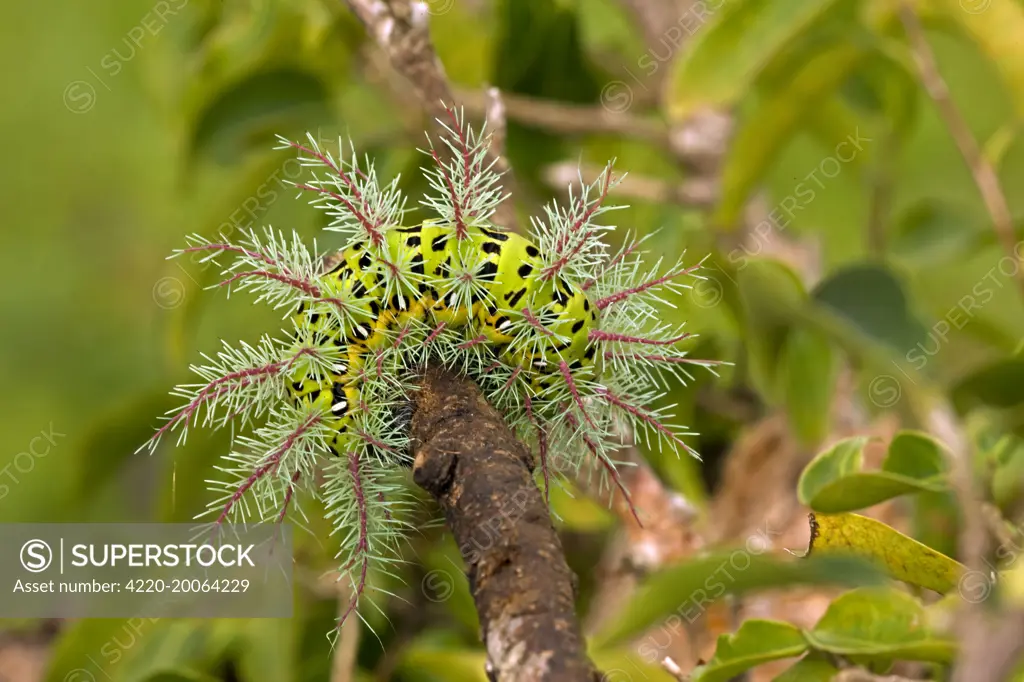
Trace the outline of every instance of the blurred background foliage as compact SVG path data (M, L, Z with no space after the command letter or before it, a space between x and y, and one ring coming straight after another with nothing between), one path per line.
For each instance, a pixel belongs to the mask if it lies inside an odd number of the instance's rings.
M644 453L659 481L713 528L715 497L742 435L780 414L802 465L837 435L842 395L865 424L882 413L916 427L931 400L949 400L968 429L983 492L1011 523L1020 517L1024 468L1024 313L1015 259L1001 247L975 182L938 111L922 87L893 3L867 0L719 0L680 4L661 29L645 31L618 0L429 0L430 35L454 89L467 94L493 84L509 95L590 108L593 118L569 109L569 132L510 116L506 153L515 170L522 218L565 191L559 168L602 164L610 157L646 190L613 197L631 208L615 214L619 225L650 237L651 253L709 258L704 279L663 313L698 333L692 355L735 363L674 392L681 422L693 426L703 464L672 453ZM227 440L202 434L153 457L132 455L171 403L167 387L188 379L187 366L224 339L251 338L281 322L271 312L200 289L217 281L215 267L165 257L193 231L208 236L271 223L333 247L321 216L282 183L299 177L288 153L271 151L273 134L352 139L386 177L401 173L407 191L419 192L425 116L344 4L331 0L149 0L113 3L5 3L0 12L7 95L0 116L4 125L2 289L5 405L0 423L0 522L189 520L209 499L203 484ZM327 527L299 536L300 578L292 621L136 622L97 620L58 624L42 650L49 681L83 668L82 680L323 680L331 674L330 630L338 603L332 586L317 577L332 564ZM922 0L916 5L954 101L998 176L1013 215L1014 242L1024 233L1024 142L1019 134L1024 102L1024 7L1019 0ZM404 584L377 583L403 599L375 596L356 652L358 679L483 680L476 619L456 548L437 525L411 541ZM601 591L595 567L624 522L594 495L560 495L553 500L572 565L581 576L583 612ZM707 169L686 160L684 123L712 109L734 113L732 135L714 161L714 197L688 202L680 191ZM948 494L932 490L899 511L908 534L951 555L956 518ZM620 647L596 650L597 663L639 679L668 679L654 662ZM629 120L617 133L592 123L605 114ZM11 634L37 633L40 623L9 623ZM667 602L644 622L651 626L676 606ZM816 580L787 574L771 585ZM21 456L40 433L48 444Z

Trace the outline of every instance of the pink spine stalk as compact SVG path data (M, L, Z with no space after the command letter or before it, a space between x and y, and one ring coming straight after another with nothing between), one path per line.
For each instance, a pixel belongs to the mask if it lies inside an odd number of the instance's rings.
M484 344L487 342L487 337L482 334L474 338L466 341L457 345L458 349L467 349L472 347Z
M299 438L311 428L321 421L322 416L318 414L311 415L290 434L268 457L265 463L257 468L236 490L225 506L215 523L219 525L224 521L233 507L252 486L266 475L276 471L281 459L295 444Z
M281 510L277 519L277 523L280 524L285 518L292 499L294 494L295 487L301 476L301 471L297 470L293 475L287 489Z
M618 407L652 427L698 459L700 455L688 445L659 420L653 416L647 411L623 399L602 386L597 388L596 393L608 402Z
M685 276L697 270L701 266L698 265L671 272L661 277L628 289L623 290L597 300L594 305L600 310L604 310L608 306L626 299L630 296L641 293L677 277Z
M456 146L459 152L463 166L464 183L463 190L464 197L462 206L456 201L453 193L452 199L457 211L461 211L464 215L469 215L469 205L471 197L470 188L472 178L479 174L479 170L472 165L471 150L467 139L465 126L460 125L455 110L451 107L446 107L446 111L456 135ZM461 240L468 236L464 224L460 225L457 221L456 237Z
M180 424L185 423L197 416L199 408L212 400L216 400L230 392L239 390L253 384L266 381L289 369L299 357L306 355L318 355L314 349L301 349L291 357L267 365L239 370L217 378L209 383L181 410L176 414L150 438L149 443L153 443Z
M181 253L192 253L206 251L213 251L237 253L245 255L254 260L259 260L269 265L282 269L281 264L261 253L230 244L215 243L211 243L183 249Z
M344 171L330 160L326 155L294 142L288 142L289 146L316 159L333 172L352 193L352 200L341 195L322 188L306 184L296 184L299 189L311 191L329 196L345 206L360 223L370 240L375 246L379 246L384 240L382 226L379 221L370 220L369 216L371 207L367 203L354 180ZM356 168L356 173L365 179L364 175Z
M522 370L522 367L517 365L504 385L502 390L507 390L512 386ZM528 405L527 409L529 410L529 397L530 396L526 395L527 405ZM500 366L500 362L496 364Z
M671 345L690 337L690 333L686 333L671 339L662 340L626 335L594 329L590 331L588 335L588 341L636 343L647 345L664 346Z
M534 314L529 308L524 307L521 311L524 317L530 325L536 329L542 334L549 337L554 336L554 332L548 329Z
M257 277L278 281L309 295L318 298L320 297L320 289L307 280L279 273L272 272L267 270L256 270L237 273L231 277L219 283L219 286L227 286L235 282L246 278Z
M654 363L689 364L708 367L718 366L724 364L722 361L681 357L673 357L656 354L630 353L622 353L610 351L606 351L603 356L608 359L630 359L645 360Z
M596 443L588 436L584 435L583 440L588 449L608 473L626 501L632 515L640 528L643 528L643 524L639 517L637 510L627 489L623 483L617 471L605 458L600 455ZM574 429L579 429L579 421L570 413L566 411L566 419Z
M544 482L545 502L550 510L550 483L547 452L547 433L539 423L534 418L532 407L532 402L528 394L525 397L525 408L529 420L534 426L537 432L539 457Z
M552 264L542 269L540 277L543 281L550 280L586 245L587 241L594 236L584 229L575 243L569 248L569 242L590 220L606 199L611 186L611 170L609 166L605 172L599 197L583 211L583 199L582 192L574 208L578 211L582 209L582 213L557 241L553 248L553 253L557 258Z
M584 405L568 366L563 359L559 364L560 373L565 380L576 405L589 425L596 430L597 428L595 424L589 415Z
M438 325L424 341L423 344L425 346L430 344L442 333L446 326L446 323L442 321Z
M359 455L358 451L348 452L350 474L353 480L353 489L355 494L359 519L359 536L354 555L350 561L341 571L346 572L356 560L361 560L360 575L348 606L337 622L337 628L341 627L355 608L366 587L367 576L369 561L368 552L369 548L368 539L368 518L367 505L361 477Z

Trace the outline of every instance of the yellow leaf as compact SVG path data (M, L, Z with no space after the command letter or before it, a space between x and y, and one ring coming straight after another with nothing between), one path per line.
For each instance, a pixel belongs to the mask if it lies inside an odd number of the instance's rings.
M855 514L813 514L809 515L811 529L811 538L808 554L817 553L852 554L876 561L894 578L941 593L945 593L955 588L965 570L964 566L949 557L924 545L877 520Z

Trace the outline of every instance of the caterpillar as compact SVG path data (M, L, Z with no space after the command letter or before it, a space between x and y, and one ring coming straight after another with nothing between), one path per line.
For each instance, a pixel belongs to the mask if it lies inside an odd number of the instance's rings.
M688 287L700 264L645 265L641 239L627 237L614 254L603 238L614 229L602 221L615 208L606 201L615 182L610 163L596 180L571 193L567 205L550 205L525 236L500 228L491 218L504 196L488 156L489 137L468 127L459 112L449 109L441 150L430 144L429 193L421 202L433 215L408 226L398 179L382 184L369 160L362 167L354 154L325 152L310 135L309 146L281 138L278 149L294 150L313 179L294 185L332 218L326 230L341 237L340 247L324 255L294 232L248 230L239 241L194 236L173 257L190 254L203 263L231 257L219 287L254 294L257 300L283 311L290 327L282 338L265 335L255 344L228 345L192 369L201 381L177 386L172 393L185 401L142 447L154 451L164 435L177 430L179 445L195 425L232 429L232 450L218 467L226 476L212 485L216 494L207 511L217 524L230 519L280 522L310 498L321 501L340 539L340 570L352 583L351 613L366 588L371 567L385 567L399 552L409 526L403 511L414 502L405 476L410 464L407 412L419 370L435 362L468 375L537 457L545 493L589 463L628 500L614 457L624 437L697 455L660 401L671 386L690 378L688 366L703 366L714 372L715 361L690 358L681 344L691 334L662 320L664 307Z
M360 374L370 353L393 341L388 332L408 328L410 321L429 323L429 329L470 327L473 332L465 343L478 343L488 348L492 357L528 381L532 395L538 398L559 379L563 366L579 381L593 375L596 346L587 339L598 320L598 312L581 287L571 285L564 277L544 277L542 256L535 245L519 235L479 226L469 227L461 240L453 226L427 221L417 226L393 228L384 234L388 250L398 261L410 263L410 274L415 278L409 288L386 297L374 295L382 283L385 264L378 261L361 241L341 253L338 264L324 276L340 291L353 291L366 299L370 314L344 328L333 318L302 308L295 323L300 328L307 325L326 342L338 347L346 359L324 378L298 374L290 387L293 398L331 415L331 428L336 432L329 445L336 456L348 450L347 421L349 410L360 404ZM516 323L528 322L529 307L551 310L551 318L545 326L536 321L540 343L533 347L512 347ZM467 273L482 285L462 301L449 281L452 272ZM422 325L417 332L407 333L402 342L422 345L429 334Z

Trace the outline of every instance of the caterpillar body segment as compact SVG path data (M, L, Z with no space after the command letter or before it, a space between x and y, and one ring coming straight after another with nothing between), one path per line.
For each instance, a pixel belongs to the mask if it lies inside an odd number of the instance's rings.
M289 389L294 401L324 412L327 425L337 432L329 446L336 455L346 451L351 415L362 406L361 392L374 355L388 348L397 351L430 343L432 329L464 329L468 343L481 345L483 351L530 383L531 389L542 404L544 391L562 380L562 364L582 379L594 376L595 349L587 337L598 321L597 310L583 290L559 276L544 277L539 249L522 236L483 227L470 227L461 240L453 227L428 221L416 226L392 228L385 233L386 245L376 250L364 241L345 249L336 265L322 277L321 289L351 302L356 311L346 322L319 309L303 305L293 321L306 332L315 346L335 346L343 359L321 378L295 372ZM514 344L516 328L533 330L528 343ZM389 288L384 284L394 270L400 270L396 285ZM426 355L406 354L420 359Z

